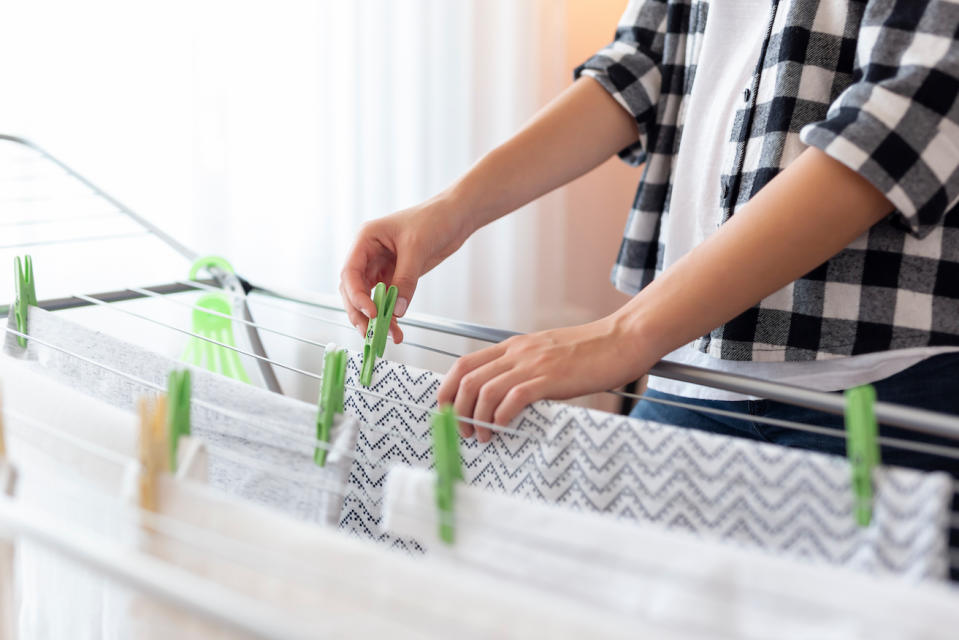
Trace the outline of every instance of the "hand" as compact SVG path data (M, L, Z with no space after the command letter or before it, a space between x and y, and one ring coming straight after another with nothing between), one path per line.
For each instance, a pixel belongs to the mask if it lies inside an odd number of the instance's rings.
M644 355L624 316L616 314L589 324L512 337L501 343L459 358L438 390L438 403L453 403L457 415L503 426L507 425L530 403L545 398L561 400L618 387L640 377L655 363L656 358ZM475 432L480 443L491 439L491 429L460 422L460 436L469 437Z
M379 282L397 286L398 292L390 333L395 343L402 342L403 334L395 319L406 313L420 277L432 269L462 245L469 233L464 222L466 217L464 208L457 205L451 197L439 196L423 204L367 223L361 229L340 274L341 280L339 289L347 315L361 335L365 335L369 318L376 316L376 307L370 296L370 291Z

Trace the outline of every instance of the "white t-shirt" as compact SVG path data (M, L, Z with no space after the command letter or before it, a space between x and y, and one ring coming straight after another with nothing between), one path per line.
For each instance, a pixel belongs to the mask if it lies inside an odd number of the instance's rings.
M669 218L664 222L663 237L665 246L664 267L670 266L716 231L722 220L719 189L724 143L728 139L735 112L749 97L746 91L759 56L768 21L768 0L716 0L710 2L699 62L691 92L684 108L691 116L686 119L675 166ZM956 347L916 348L815 361L793 362L746 362L722 360L708 356L687 345L668 355L665 360L797 385L824 391L834 391L872 382L890 376L934 355L958 351ZM691 398L722 400L742 400L750 397L715 389L651 376L649 388Z

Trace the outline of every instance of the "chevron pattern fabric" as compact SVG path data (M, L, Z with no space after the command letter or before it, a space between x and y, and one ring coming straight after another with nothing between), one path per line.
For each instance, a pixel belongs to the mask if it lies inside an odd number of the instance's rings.
M500 433L486 446L471 440L461 443L466 483L507 494L682 530L759 549L872 572L904 575L916 579L943 578L948 570L947 532L952 485L948 475L885 467L877 471L874 517L870 527L859 528L854 521L849 466L844 458L657 424L559 403L541 402L532 405L511 425L528 437ZM352 466L340 526L354 534L413 551L421 550L416 540L392 538L379 528L383 485L390 466L430 467L432 457L427 412L347 388L346 411L359 419L358 456ZM380 359L376 367L371 391L389 399L433 408L440 375ZM351 353L347 384L357 388L361 354Z

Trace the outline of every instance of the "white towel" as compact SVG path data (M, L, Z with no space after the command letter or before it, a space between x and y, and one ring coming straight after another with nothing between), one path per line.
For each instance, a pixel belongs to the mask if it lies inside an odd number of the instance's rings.
M448 547L439 539L433 472L399 467L389 472L385 490L383 525L392 535L417 539L431 555L449 558L507 579L535 584L546 590L666 628L700 629L717 638L844 639L953 638L959 623L956 591L941 584L913 585L896 578L879 578L821 564L816 566L723 543L702 541L687 533L672 532L604 516L501 495L462 484L455 486L455 543Z

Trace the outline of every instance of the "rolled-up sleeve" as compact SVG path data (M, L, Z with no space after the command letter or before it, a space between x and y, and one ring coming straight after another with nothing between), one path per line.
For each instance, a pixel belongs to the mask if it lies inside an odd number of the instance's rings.
M855 81L830 106L825 120L804 126L800 135L802 142L818 148L864 176L889 199L910 231L919 237L927 236L959 202L959 41L959 3L936 0L871 0L865 9L856 46Z
M662 82L661 65L668 5L667 0L631 0L618 25L614 41L575 69L574 77L588 76L596 80L637 122L639 133L638 141L619 152L620 157L631 164L641 164L644 160L648 127L654 120Z

